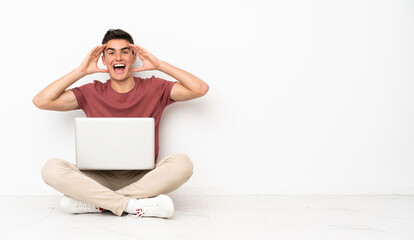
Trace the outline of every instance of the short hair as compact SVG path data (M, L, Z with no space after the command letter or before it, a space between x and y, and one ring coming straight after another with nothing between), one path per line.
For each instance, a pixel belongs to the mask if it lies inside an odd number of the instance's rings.
M123 39L127 41L131 44L134 44L134 41L131 35L123 30L119 29L109 29L106 33L102 41L102 44L106 44L109 41L113 39Z

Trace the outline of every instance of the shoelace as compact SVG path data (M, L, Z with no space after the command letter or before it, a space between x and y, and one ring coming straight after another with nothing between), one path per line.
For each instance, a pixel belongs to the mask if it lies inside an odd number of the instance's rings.
M141 208L136 209L136 214L129 214L126 216L133 218L142 218L144 215L149 216L155 216L160 215L158 202L145 202L141 203Z
M141 217L145 214L144 213L142 209L141 207L140 209L136 209L136 212L138 213L134 214L128 214L127 217L134 218L143 218Z
M84 210L97 211L102 211L102 209L95 206L86 202L79 200L78 201L76 207L76 208Z

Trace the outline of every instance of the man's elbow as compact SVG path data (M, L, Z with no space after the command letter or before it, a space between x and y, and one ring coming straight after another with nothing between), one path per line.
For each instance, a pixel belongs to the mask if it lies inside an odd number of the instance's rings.
M32 100L33 103L37 108L42 109L46 109L46 106L36 95Z
M33 104L38 108L40 108L40 103L39 99L35 96L32 100Z
M200 97L201 97L207 94L207 93L209 89L209 85L205 83L201 88L199 93Z

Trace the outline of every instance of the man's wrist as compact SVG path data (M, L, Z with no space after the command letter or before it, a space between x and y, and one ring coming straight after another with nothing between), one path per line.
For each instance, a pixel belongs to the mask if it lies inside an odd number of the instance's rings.
M167 63L164 61L160 60L160 64L156 67L156 70L160 71L165 72L166 68L168 67L168 63Z
M86 76L87 75L89 75L83 71L82 70L80 67L78 67L74 69L71 73L72 79L76 79L76 81L77 81L82 78Z
M74 72L74 74L80 78L84 77L84 76L88 75L88 73L80 68L81 67L76 67L78 68L75 68L73 72Z

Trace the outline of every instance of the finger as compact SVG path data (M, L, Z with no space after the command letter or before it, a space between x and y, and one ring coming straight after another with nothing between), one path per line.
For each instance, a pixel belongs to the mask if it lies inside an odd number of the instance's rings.
M134 53L135 55L138 51L138 49L133 45L131 44L129 45L131 49Z
M134 51L135 55L142 61L144 60L142 59L146 59L146 56L142 54L144 53L138 51Z
M147 52L145 52L145 50L141 47L137 45L134 45L130 44L130 46L134 51L134 52L136 55L137 56L141 59L141 61L144 59L149 59L151 55Z
M95 57L93 58L99 57L102 53L106 45L99 45L101 46L96 46L91 52L91 56Z
M98 68L97 72L102 73L108 73L108 70L106 69Z
M105 50L106 46L106 44L103 44L99 46L99 52L101 53Z
M146 56L148 56L153 55L151 53L142 47L138 46L137 46L140 51L140 53L141 53Z
M144 50L146 49L140 48L138 45L137 49L137 53L141 55L142 56L147 56L150 54L146 51Z
M137 45L130 44L129 46L136 52L141 52L142 54L142 52L141 48Z
M143 71L146 69L142 66L134 69L133 68L133 72L138 72Z
M137 53L143 58L150 59L153 57L156 57L154 56L150 53L141 47L138 46L138 50L139 49Z
M95 52L97 48L98 47L94 47L93 49L89 51L88 56L94 56Z
M141 60L145 58L145 55L142 54L144 53L137 51L136 50L136 54Z
M148 55L146 51L144 51L146 50L142 48L138 46L137 46L138 52L142 54L143 55Z
M129 44L130 47L136 50L137 49L137 45L131 44Z
M104 45L97 46L96 50L95 51L95 56L99 57L103 52L106 47L106 44L102 44Z
M141 51L145 51L146 50L142 47L138 45L135 45L135 47Z
M131 44L129 44L129 45L135 56L139 55L138 54L138 50L135 45Z

